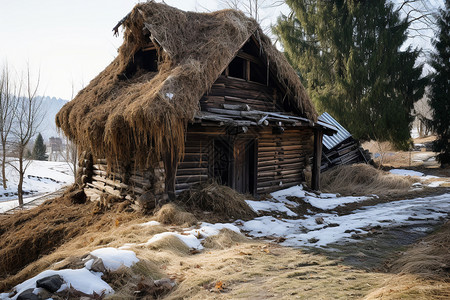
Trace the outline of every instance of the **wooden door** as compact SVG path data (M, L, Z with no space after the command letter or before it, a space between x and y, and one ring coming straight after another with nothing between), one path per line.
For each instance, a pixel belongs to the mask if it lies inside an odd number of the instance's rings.
M233 158L234 166L233 165L234 172L231 173L235 176L231 182L233 182L233 188L237 191L241 193L249 193L254 194L256 185L256 174L255 170L256 162L256 153L255 148L256 144L254 139L237 139L234 144Z

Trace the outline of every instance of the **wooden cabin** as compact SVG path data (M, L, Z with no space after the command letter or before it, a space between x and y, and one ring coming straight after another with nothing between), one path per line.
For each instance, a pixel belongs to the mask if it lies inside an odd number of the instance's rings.
M157 199L172 197L196 184L213 179L242 193L260 195L299 184L304 181L304 170L310 163L310 157L315 153L312 164L314 187L318 188L323 134L334 134L335 128L317 120L317 113L298 77L285 58L271 43L254 20L235 10L226 10L209 13L185 12L163 4L149 2L137 5L115 28L124 27L124 44L120 47L118 57L70 102L63 107L56 117L56 124L77 144L84 154L81 160L81 179L88 197L97 198L104 192L132 200L149 195Z

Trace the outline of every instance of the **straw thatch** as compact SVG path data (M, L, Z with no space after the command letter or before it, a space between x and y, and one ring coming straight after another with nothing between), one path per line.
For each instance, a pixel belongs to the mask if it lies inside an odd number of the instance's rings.
M300 115L316 121L317 114L295 72L284 57L271 43L270 39L263 34L256 21L235 10L225 10L209 13L185 12L161 3L148 2L136 5L123 24L125 30L123 43L115 60L70 102L63 107L56 117L56 124L83 149L91 151L95 157L106 157L110 163L115 160L127 162L134 160L140 166L148 165L156 159L160 159L162 153L184 153L184 136L188 122L192 120L199 109L199 101L249 38L254 35L261 47L262 56L269 61L271 71L286 90L285 101L290 101ZM125 73L138 50L152 43L156 46L159 59L158 72L150 72L138 69L132 77L125 80L119 77Z

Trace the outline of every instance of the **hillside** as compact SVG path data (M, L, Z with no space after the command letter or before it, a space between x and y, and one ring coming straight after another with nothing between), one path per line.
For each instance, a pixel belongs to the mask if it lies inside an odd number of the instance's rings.
M62 107L62 106L69 101L63 99L52 97L47 96L45 97L39 97L38 100L42 102L41 110L44 115L43 120L39 128L39 133L40 131L45 141L48 141L49 137L59 136L55 123L55 117L58 112Z

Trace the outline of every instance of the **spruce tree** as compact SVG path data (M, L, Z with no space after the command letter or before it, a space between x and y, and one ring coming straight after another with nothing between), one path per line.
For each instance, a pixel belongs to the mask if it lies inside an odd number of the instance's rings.
M414 103L422 97L426 80L421 78L422 66L415 66L419 52L410 48L400 50L407 37L408 22L400 18L399 13L394 11L393 6L385 1L329 0L286 0L292 11L289 16L280 17L274 30L280 39L289 61L297 69L301 79L314 103L320 112L328 111L357 138L364 140L373 139L392 142L399 148L409 148L410 126L413 119L411 114Z
M34 145L32 154L32 158L36 160L45 160L47 159L46 154L46 147L44 144L42 135L39 133L37 137Z
M438 138L433 144L433 150L440 153L436 156L442 167L450 164L450 15L449 11L450 7L450 1L446 0L445 9L441 9L438 18L438 30L437 37L433 42L436 51L432 56L430 64L435 70L431 77L430 106L433 111L432 119L430 123Z

